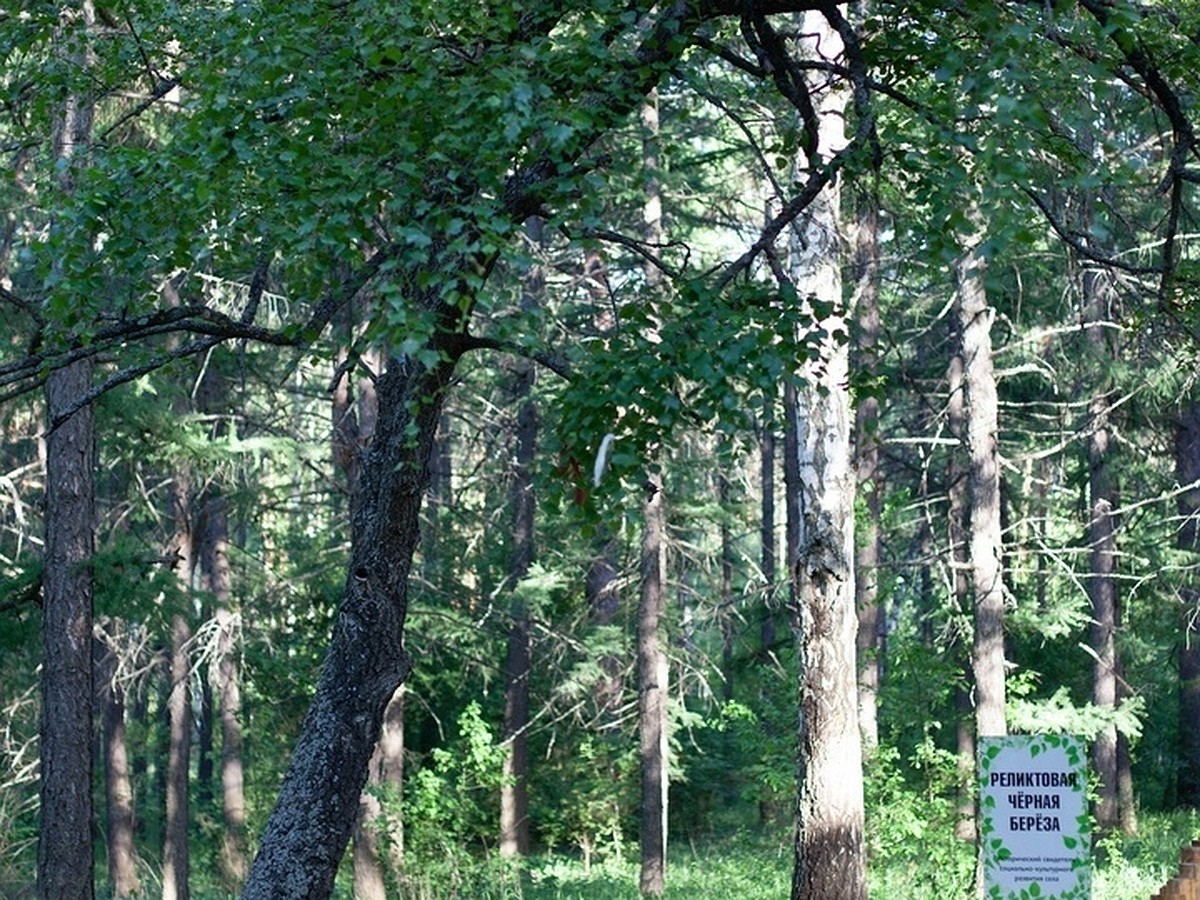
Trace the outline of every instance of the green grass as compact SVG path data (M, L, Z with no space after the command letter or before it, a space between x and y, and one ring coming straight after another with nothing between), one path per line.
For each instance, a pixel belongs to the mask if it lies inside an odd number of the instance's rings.
M692 900L736 898L740 900L777 900L790 894L791 853L789 848L743 840L736 843L676 846L670 850L665 895L668 900ZM601 864L594 864L589 873L578 860L562 856L547 856L533 859L523 880L523 900L640 900L638 889L638 865L635 852L623 861L608 860Z

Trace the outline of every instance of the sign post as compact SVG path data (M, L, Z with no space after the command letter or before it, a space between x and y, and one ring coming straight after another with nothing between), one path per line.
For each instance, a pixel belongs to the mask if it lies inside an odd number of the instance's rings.
M1090 820L1086 796L1086 749L1081 739L1060 735L1020 735L980 738L979 761L981 829L985 895L988 900L1087 900L1090 896Z

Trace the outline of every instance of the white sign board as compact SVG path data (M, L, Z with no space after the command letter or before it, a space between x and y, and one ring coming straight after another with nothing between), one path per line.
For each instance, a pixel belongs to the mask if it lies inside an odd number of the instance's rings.
M1078 738L1059 735L1022 735L979 739L980 811L985 893L988 900L1085 900L1090 897L1090 820L1086 796L1086 746Z

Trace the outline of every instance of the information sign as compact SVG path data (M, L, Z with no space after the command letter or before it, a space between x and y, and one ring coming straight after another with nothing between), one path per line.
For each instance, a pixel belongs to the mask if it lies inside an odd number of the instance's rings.
M1086 747L1078 738L1060 735L1023 735L981 738L979 752L981 828L985 890L987 900L1086 900L1090 895L1090 820L1086 797Z

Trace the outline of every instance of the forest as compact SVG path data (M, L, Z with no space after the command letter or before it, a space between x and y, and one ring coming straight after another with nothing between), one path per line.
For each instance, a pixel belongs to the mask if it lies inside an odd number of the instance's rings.
M1091 892L1099 900L1157 897L1200 832L1200 230L1200 4L1190 0L862 0L848 5L822 0L383 0L15 0L0 8L0 898L746 898L936 900L984 896L977 742L1006 735L1073 736L1087 747Z

